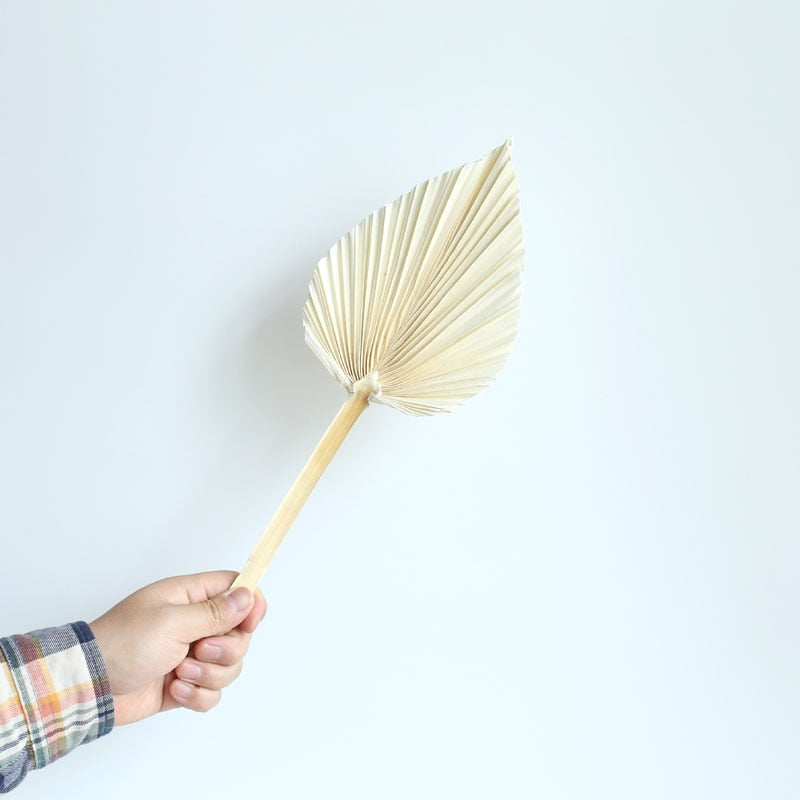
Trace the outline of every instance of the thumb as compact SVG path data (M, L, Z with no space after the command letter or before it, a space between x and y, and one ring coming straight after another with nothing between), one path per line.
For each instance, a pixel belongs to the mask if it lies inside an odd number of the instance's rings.
M183 642L190 643L208 636L226 634L244 620L253 606L255 597L252 592L244 586L231 591L197 602L175 607L177 627L176 633Z

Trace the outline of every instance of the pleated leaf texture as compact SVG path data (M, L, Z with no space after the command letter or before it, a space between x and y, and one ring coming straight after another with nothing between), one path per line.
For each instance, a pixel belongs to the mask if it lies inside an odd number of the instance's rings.
M372 399L411 414L424 415L453 410L489 384L506 362L516 334L520 308L520 275L524 261L518 187L510 159L511 142L507 142L481 159L421 183L398 199L371 214L336 243L316 267L304 312L305 339L332 375L350 391L362 380L372 387Z

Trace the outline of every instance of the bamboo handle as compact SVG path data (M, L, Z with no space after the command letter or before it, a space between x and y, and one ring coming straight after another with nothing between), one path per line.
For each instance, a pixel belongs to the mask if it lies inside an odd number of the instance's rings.
M251 590L255 589L284 538L319 479L357 419L369 403L369 390L358 389L347 399L326 431L300 473L252 552L242 572L234 582L232 587L245 586Z

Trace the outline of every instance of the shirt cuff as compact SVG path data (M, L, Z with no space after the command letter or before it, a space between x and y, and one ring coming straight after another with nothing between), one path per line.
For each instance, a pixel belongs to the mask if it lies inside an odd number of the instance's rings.
M77 747L109 733L114 725L114 708L107 671L98 645L88 625L83 621L63 626L44 629L0 639L0 664L5 659L6 677L10 676L9 697L4 705L0 697L0 708L5 707L7 718L0 729L0 738L16 729L16 734L9 737L5 748L0 746L0 791L7 791L21 781L28 769L37 769L43 767ZM12 720L14 710L18 718Z

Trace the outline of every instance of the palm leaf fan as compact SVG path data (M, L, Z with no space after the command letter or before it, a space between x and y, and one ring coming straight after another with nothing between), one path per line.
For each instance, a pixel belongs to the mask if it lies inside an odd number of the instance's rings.
M359 415L372 400L411 414L426 415L456 409L489 383L505 363L516 334L520 303L520 277L524 256L517 183L511 166L509 141L480 160L421 183L389 205L374 212L338 241L317 265L303 312L306 341L328 370L350 393L261 537L235 584L255 588L300 509Z

